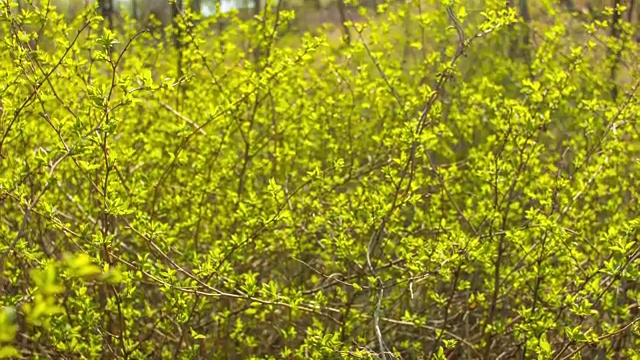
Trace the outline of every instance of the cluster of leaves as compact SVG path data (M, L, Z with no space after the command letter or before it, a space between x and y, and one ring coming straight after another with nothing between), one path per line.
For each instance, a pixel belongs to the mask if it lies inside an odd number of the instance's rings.
M233 11L205 18L185 10L167 30L171 42L127 19L121 29L109 31L93 7L70 23L47 4L16 10L13 1L1 0L0 92L0 357L53 358L244 358L251 359L400 358L516 358L565 359L621 356L640 360L638 261L640 256L637 176L640 138L635 121L640 113L638 51L629 23L574 18L549 0L532 9L532 21L525 22L501 0L486 0L480 9L468 9L456 2L428 0L388 2L349 18L337 40L330 35L343 28L327 26L303 35L290 32L296 13L270 2L252 21L241 21Z

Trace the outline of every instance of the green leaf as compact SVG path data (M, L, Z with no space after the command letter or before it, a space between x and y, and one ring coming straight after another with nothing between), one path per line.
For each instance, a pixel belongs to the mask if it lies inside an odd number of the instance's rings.
M94 264L91 258L88 254L81 253L76 255L67 257L66 263L68 271L71 276L83 278L88 278L102 273L101 269L98 265Z
M22 358L21 354L20 353L15 347L11 346L0 346L0 359L15 358Z
M544 334L539 338L539 344L540 348L544 354L548 355L551 354L551 344L548 342L546 333L542 333Z

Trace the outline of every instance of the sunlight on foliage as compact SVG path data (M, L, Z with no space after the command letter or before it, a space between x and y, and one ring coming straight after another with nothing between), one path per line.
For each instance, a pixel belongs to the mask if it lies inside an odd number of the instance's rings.
M556 1L530 2L531 9L505 7L505 1L391 1L368 8L348 0L344 20L302 33L297 11L268 1L262 12L247 21L236 10L205 17L185 9L166 29L150 21L144 27L127 15L110 31L94 4L69 22L45 2L19 8L16 1L0 0L0 341L0 358L245 359L512 359L640 358L640 325L638 172L640 159L638 42L623 7L605 9L598 17L567 11Z

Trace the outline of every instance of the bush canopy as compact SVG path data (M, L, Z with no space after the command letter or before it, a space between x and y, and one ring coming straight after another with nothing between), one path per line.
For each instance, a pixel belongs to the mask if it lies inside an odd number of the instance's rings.
M505 6L505 0L468 1L432 0L388 1L374 7L338 2L343 19L306 30L299 11L271 1L249 20L235 10L206 17L183 6L168 26L147 21L148 30L125 13L110 29L96 4L87 8L71 20L44 2L0 1L0 358L46 359L640 359L638 161L640 154L638 45L629 8L618 3L599 12L567 11L564 4L548 0Z

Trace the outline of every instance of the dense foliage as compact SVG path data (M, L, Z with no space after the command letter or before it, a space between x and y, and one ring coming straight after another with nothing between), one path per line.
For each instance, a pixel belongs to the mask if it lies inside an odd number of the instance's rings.
M328 25L303 35L296 32L296 12L270 4L254 20L242 21L232 12L205 18L185 10L163 34L143 30L129 19L111 32L93 7L71 22L46 5L16 10L13 1L1 0L0 75L0 357L49 358L196 359L371 359L640 358L638 164L640 152L637 46L623 7L606 9L598 19L566 12L551 0L535 2L526 21L502 0L474 4L429 0L384 3L374 11L348 11L345 25Z

